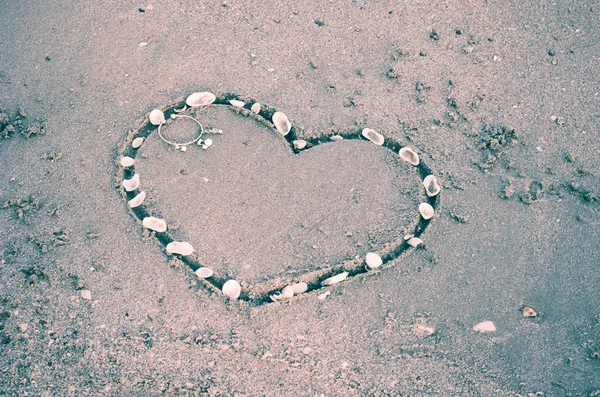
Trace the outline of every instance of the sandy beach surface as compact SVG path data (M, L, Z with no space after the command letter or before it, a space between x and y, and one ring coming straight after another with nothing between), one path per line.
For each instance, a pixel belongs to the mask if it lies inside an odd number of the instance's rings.
M2 1L0 16L0 396L600 396L600 4L596 1L303 1L48 1ZM150 134L134 160L150 212L165 219L173 236L193 244L197 262L241 283L244 293L266 293L276 280L307 280L311 290L291 299L270 303L252 299L230 300L197 276L136 219L125 200L119 159L153 108L169 109L190 94L203 91L252 99L289 116L296 139L329 141L298 154L275 130L224 105L212 105L196 114L207 128L222 129L207 150L193 144L183 153ZM343 263L361 264L367 251L386 252L414 228L424 194L419 175L393 152L360 138L329 142L332 135L371 127L395 145L412 147L442 185L432 220L421 236L424 245L388 259L382 268L355 275L338 284L317 289L322 276ZM164 127L176 139L193 138L196 124L179 119ZM472 328L483 321L492 321L496 332L478 332Z

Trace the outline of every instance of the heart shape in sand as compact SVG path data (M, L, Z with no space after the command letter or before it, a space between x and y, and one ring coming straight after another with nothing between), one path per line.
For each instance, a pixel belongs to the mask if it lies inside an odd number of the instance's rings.
M431 182L431 171L421 160L415 165L414 157L399 156L401 145L372 130L355 127L340 129L306 140L298 139L299 131L281 112L233 94L213 95L206 92L199 102L186 101L196 106L189 108L183 98L160 110L156 110L128 135L119 157L119 179L124 181L122 191L132 212L166 249L167 254L179 258L193 271L200 269L201 285L224 292L228 296L258 305L323 288L337 282L392 266L403 252L420 244L420 238L431 220L422 210L438 208L439 195ZM181 141L168 135L183 125L188 131L201 131L195 120L202 124L204 134L194 143L195 132ZM163 141L186 143L185 147L167 144ZM163 128L160 139L157 124ZM223 133L206 135L219 130Z

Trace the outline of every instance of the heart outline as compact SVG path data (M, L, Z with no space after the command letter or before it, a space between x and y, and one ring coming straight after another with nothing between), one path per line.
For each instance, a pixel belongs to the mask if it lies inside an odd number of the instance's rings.
M247 302L254 306L258 306L273 302L270 296L279 292L283 288L296 282L305 282L309 285L307 291L299 296L306 295L310 292L326 288L321 282L344 271L348 272L348 280L367 273L374 274L381 271L367 271L364 258L360 260L351 259L339 264L299 275L293 278L276 278L262 283L254 284L246 283L238 300ZM364 140L361 134L362 128L358 126L334 129L328 133L324 131L317 137L305 139L307 143L305 148L297 149L292 142L298 138L297 128L294 124L286 135L282 136L270 121L277 109L262 105L259 113L251 112L250 107L258 101L231 93L215 94L216 100L210 105L226 106L236 114L253 118L287 141L293 153L298 154L325 143L335 143L330 138L336 134L346 140ZM135 159L140 147L133 148L132 143L135 138L147 138L157 130L157 126L152 124L146 116L138 122L137 128L128 133L118 154L119 157L126 156ZM401 237L387 244L378 253L384 261L381 270L395 266L394 262L412 247ZM135 165L128 167L119 167L117 174L121 193L127 202L140 193L140 187L127 192L120 184L121 180L130 179L135 175ZM216 272L208 279L200 279L202 285L215 292L221 293L221 289L224 283L231 278ZM407 233L418 237L422 236L432 220L417 216L408 227L413 229ZM135 208L127 207L141 224L144 218L160 212L143 203ZM203 266L195 252L188 256L166 253L177 258L193 271ZM166 118L179 113L186 104L185 98L179 98L171 104L161 108ZM165 249L170 242L176 241L168 230L161 232L151 232ZM416 171L422 182L427 175L432 175L432 170L421 160L417 166L408 165L411 169ZM399 142L389 139L383 133L384 139L383 147L397 154L403 146ZM440 205L440 193L433 196L422 194L422 198L437 211ZM244 106L240 108L230 104L231 100L244 102Z

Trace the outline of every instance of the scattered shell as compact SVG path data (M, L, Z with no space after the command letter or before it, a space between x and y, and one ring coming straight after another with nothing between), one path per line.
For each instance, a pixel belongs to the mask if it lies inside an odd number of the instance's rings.
M384 142L384 136L372 129L366 128L362 131L363 138L364 137L370 141L377 145L382 146Z
M245 102L238 100L230 100L229 103L234 107L239 108L243 108L245 104Z
M343 272L341 273L336 275L329 278L328 278L321 283L323 286L327 286L331 285L336 284L346 279L349 273L347 272Z
M437 195L440 191L441 189L437 181L436 177L432 175L428 175L423 181L423 184L425 188L426 192L427 195L431 197Z
M421 203L419 206L419 211L423 219L427 220L432 218L434 214L434 210L432 206L430 204L426 203Z
M199 267L195 272L198 277L203 279L211 277L214 273L214 272L212 269L204 267Z
M376 253L370 252L366 254L365 259L367 267L371 269L375 269L381 266L383 263L382 258Z
M293 284L290 287L292 288L295 295L301 294L307 291L308 289L308 284L304 282L301 282Z
M345 139L342 136L338 135L334 135L329 138L333 141L341 141Z
M298 150L300 150L304 149L307 145L307 141L303 140L294 140L293 142L293 146Z
M261 107L260 103L257 102L253 104L251 108L251 111L255 113L259 113L261 109Z
M415 248L422 244L424 242L419 238L415 237L411 237L407 242L410 246L415 247Z
M167 245L166 249L169 254L178 254L183 256L187 256L193 254L194 250L191 244L187 242L172 242Z
M404 147L400 149L399 154L400 158L405 161L415 166L419 165L420 162L418 154L411 149L407 147Z
M476 324L473 328L474 331L484 333L492 332L496 332L496 328L493 322L491 321L483 321L483 322Z
M210 92L198 92L192 94L187 97L186 102L187 105L193 108L194 107L206 106L212 104L216 100L216 96Z
M532 308L527 306L523 308L522 313L524 317L535 317L537 316L537 312Z
M324 300L332 293L329 291L327 291L323 293L318 295L318 299L320 300Z
M119 162L122 167L129 167L133 165L134 163L134 159L130 157L125 157L122 157Z
M144 227L155 231L161 233L166 231L167 229L167 225L165 221L161 219L154 217L145 217L142 222Z
M91 291L87 290L81 290L80 293L83 299L90 300L92 299Z
M280 112L275 112L273 115L272 120L278 132L280 132L283 136L287 135L290 131L292 125L288 118L284 113Z
M146 192L145 191L141 191L143 192L138 193L134 198L128 201L128 204L130 208L134 208L137 207L142 204L146 196Z
M132 191L138 188L140 184L140 179L139 174L135 174L131 179L127 179L123 180L122 185L125 189L127 192Z
M139 148L142 144L144 142L144 138L142 137L137 137L139 138L135 138L132 143L132 147L135 149Z
M223 285L222 290L223 294L227 296L231 299L234 300L238 299L241 293L241 287L239 283L235 280L229 280Z
M149 118L150 122L154 125L159 125L165 123L165 118L164 114L161 110L157 109L153 109L155 110L152 110L149 116Z

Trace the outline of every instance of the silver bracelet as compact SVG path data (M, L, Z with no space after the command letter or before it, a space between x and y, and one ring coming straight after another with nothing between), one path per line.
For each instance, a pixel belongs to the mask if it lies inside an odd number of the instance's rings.
M161 126L166 123L160 123L158 127L158 134L161 139L166 143L173 146L177 149L185 152L187 150L187 146L200 141L201 138L204 132L204 129L202 125L196 118L187 115L171 114L171 119L183 118L187 118L192 120L196 122L200 127L200 132L198 136L194 139L188 142L180 143L173 141L168 140L164 138L161 132Z

